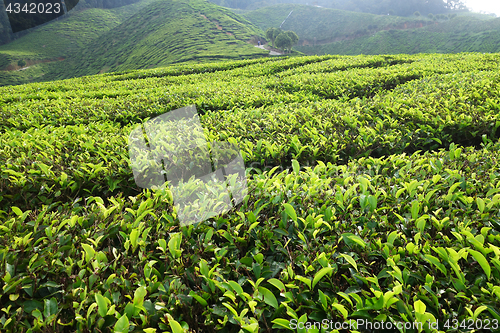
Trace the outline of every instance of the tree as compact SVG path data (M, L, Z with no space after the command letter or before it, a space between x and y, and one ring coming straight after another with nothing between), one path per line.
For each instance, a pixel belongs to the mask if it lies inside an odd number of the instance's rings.
M285 51L285 49L290 49L292 45L292 40L288 35L287 33L280 33L276 38L276 46L282 50Z
M271 40L273 48L274 46L275 48L275 41L277 37L281 32L281 29L272 27L270 28L268 28L266 32L266 37Z
M299 38L297 34L295 32L291 31L286 31L287 36L291 39L290 52L291 50L293 45L294 45L298 42Z
M422 16L421 15L419 11L415 11L414 14L414 16L418 17Z
M468 9L462 0L446 0L446 8L452 10L463 10Z

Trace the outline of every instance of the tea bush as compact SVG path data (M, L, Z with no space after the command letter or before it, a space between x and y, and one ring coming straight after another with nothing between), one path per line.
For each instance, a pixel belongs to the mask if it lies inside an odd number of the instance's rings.
M1 332L242 332L307 331L293 326L299 323L330 321L439 322L439 330L425 327L423 331L461 332L472 326L500 321L500 252L499 93L498 54L459 54L455 55L369 56L348 57L332 56L253 60L102 75L69 80L0 88L0 282ZM180 226L170 190L142 190L135 185L128 154L128 135L137 123L188 104L196 104L208 141L226 141L239 144L247 167L248 193L243 202L228 212L195 225ZM308 332L328 331L312 328Z

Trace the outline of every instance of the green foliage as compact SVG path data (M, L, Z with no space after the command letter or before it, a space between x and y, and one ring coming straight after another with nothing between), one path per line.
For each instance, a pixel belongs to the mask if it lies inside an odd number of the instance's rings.
M277 37L281 34L281 29L273 27L271 27L266 30L266 37L272 42L272 46L275 47L275 41Z
M284 32L281 32L276 38L276 46L284 51L284 50L289 49L291 48L292 44L292 40L288 34Z
M291 31L285 31L285 32L290 39L291 39L292 43L292 45L296 44L298 42L299 38L297 34L295 32Z
M295 49L308 55L337 54L355 55L360 54L398 54L402 53L411 54L421 53L500 52L500 32L500 20L486 19L482 16L462 13L459 17L454 13L450 16L457 17L453 20L447 20L448 16L440 13L436 18L438 25L433 18L422 16L403 17L388 15L379 15L291 4L282 4L248 12L243 15L263 30L273 26L279 26L292 9L293 12L282 25L283 30L292 30L297 33L301 40Z
M125 22L101 36L91 47L72 57L67 63L68 68L60 67L60 73L54 73L54 77L61 78L77 75L97 74L102 72L130 70L139 68L158 67L180 62L194 61L195 62L256 57L266 55L266 51L257 48L246 42L254 36L262 35L260 31L237 15L204 1L196 1L173 0L169 1L156 1L136 13ZM146 25L148 30L143 30ZM154 30L154 34L148 33Z
M500 20L484 20L471 17L459 17L453 20L443 21L436 23L432 21L423 22L421 28L409 29L398 29L379 31L373 34L359 36L355 38L324 43L323 45L309 46L297 46L296 49L306 54L344 54L348 55L365 54L396 54L403 53L407 54L430 53L486 52L491 53L500 52L500 36L499 32L500 26ZM441 19L436 16L436 21Z
M148 0L114 9L89 9L50 23L6 45L0 46L0 68L16 62L20 59L30 59L35 65L25 70L0 72L0 85L16 84L67 78L108 72L157 67L183 62L199 63L219 60L256 58L268 55L268 51L257 48L247 42L255 36L264 36L263 32L242 17L205 1L190 1L180 0L158 1Z
M165 332L261 332L290 330L290 323L329 320L336 322L364 318L372 321L453 323L500 320L500 177L499 54L422 55L385 56L320 56L293 58L269 58L199 65L186 65L0 88L0 304L0 331L5 332ZM228 212L194 225L180 226L174 209L171 190L139 190L134 183L126 145L129 133L137 123L188 104L196 104L209 141L226 141L239 144L247 166L248 192L242 203Z
M312 2L313 5L318 6L345 10L350 11L370 13L378 15L385 15L389 12L393 15L406 16L410 16L416 11L420 11L424 13L434 12L439 13L449 12L451 10L458 10L463 11L465 6L463 1L433 0L414 0L410 1L404 0L361 0L353 1L341 0L337 1L319 0ZM223 6L234 8L250 10L262 7L273 6L284 2L277 0L210 0L214 3ZM307 0L296 0L292 2L304 5L312 4Z
M376 30L382 30L394 24L398 25L423 23L425 19L413 17L402 17L370 14L310 6L291 4L283 4L274 6L263 8L248 12L241 15L263 30L266 30L271 27L278 27L283 23L281 27L284 30L292 30L303 40L312 41L315 37L319 41L330 40L336 38L348 37L358 30L368 29L369 26L376 26L380 28ZM287 17L293 9L293 13L287 19Z
M277 47L283 50L287 50L291 51L292 46L297 43L299 39L298 35L292 31L283 31L278 28L271 27L267 29L266 33L266 37L270 39L272 42L273 47Z
M4 69L11 64L15 64L21 59L29 59L33 64L30 68L20 71L5 71L0 73L0 85L20 84L44 79L44 75L58 69L67 58L82 48L86 48L92 40L96 39L103 33L115 27L143 6L147 5L149 1L141 1L140 3L110 10L98 9L90 9L79 12L72 12L67 16L40 27L8 44L0 46L0 69Z

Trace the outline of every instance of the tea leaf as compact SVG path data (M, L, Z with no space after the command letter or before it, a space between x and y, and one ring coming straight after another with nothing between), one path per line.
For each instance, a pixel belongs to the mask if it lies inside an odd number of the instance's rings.
M269 279L268 282L274 286L281 292L285 292L286 290L285 286L280 280L273 278L271 279Z
M278 308L278 303L276 298L272 292L266 288L262 286L258 287L259 294L260 292L264 297L264 302L270 305L276 309Z
M182 233L178 232L180 233L174 233L170 235L170 239L168 243L169 250L171 254L175 259L179 258L182 252L181 248L180 247L182 240Z
M88 262L92 259L94 258L95 254L95 250L90 245L86 244L82 244L82 248L84 249L86 255L85 258L86 262Z
M342 257L350 264L356 269L356 271L358 270L357 265L355 261L350 255L346 254L338 254Z
M183 333L184 331L184 330L180 324L172 318L170 316L168 323L169 321L170 328L171 328L173 333Z
M271 321L271 322L276 325L273 325L272 328L283 329L287 329L291 331L293 331L292 327L291 329L290 321L285 319L278 318Z
M491 267L488 262L484 255L477 251L470 249L466 250L469 252L480 265L484 271L488 279L490 279L491 273Z
M114 328L114 332L117 333L128 333L129 329L129 321L127 316L125 315L124 315L120 317L115 324Z
M330 274L333 270L333 268L331 267L324 267L315 274L312 284L312 288L314 288L317 283L327 274Z
M479 209L481 213L483 213L485 208L485 204L484 200L478 197L477 199L476 197L476 202Z
M345 307L341 304L337 303L333 303L332 306L334 308L341 312L342 315L344 319L347 319L348 315L348 312Z
M284 203L283 206L285 207L285 211L288 216L295 222L297 222L297 216L295 210L290 204L286 203Z
M98 312L101 317L103 317L107 315L108 309L107 305L106 298L99 293L97 293L96 292L95 297L98 307Z
M296 161L298 160L293 159L292 162L293 171L295 174L299 174L300 168L300 166L298 162Z
M414 303L415 312L419 314L425 314L426 310L426 306L422 301L418 300Z
M53 296L53 298L44 300L44 311L43 313L45 318L47 318L53 315L54 315L58 312L58 308L57 301Z

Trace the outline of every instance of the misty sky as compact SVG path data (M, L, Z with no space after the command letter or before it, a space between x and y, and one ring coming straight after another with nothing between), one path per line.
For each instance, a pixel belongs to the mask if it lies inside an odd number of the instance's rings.
M466 6L470 8L474 11L476 12L483 11L495 13L499 18L500 16L500 1L496 0L465 0Z

